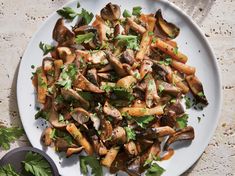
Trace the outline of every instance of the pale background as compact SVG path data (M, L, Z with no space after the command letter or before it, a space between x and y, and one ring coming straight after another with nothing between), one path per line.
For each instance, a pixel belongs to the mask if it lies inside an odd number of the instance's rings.
M193 176L201 175L205 176L209 175L218 176L231 176L235 175L235 0L176 0L172 2L180 7L196 21L208 39L213 48L221 70L223 83L223 102L222 111L219 123L215 133L204 153L201 157L183 176ZM6 125L21 126L16 101L16 80L18 71L18 67L24 51L30 39L37 29L50 14L69 0L0 0L0 121ZM11 149L21 146L30 145L25 136L11 145ZM7 152L0 149L0 158Z

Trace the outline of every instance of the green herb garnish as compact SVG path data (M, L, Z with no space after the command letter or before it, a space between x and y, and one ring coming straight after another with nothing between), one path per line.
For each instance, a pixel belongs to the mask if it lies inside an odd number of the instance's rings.
M136 140L136 135L134 130L129 127L124 127L125 131L126 129L127 139L128 143L130 140Z
M177 118L176 121L178 125L179 129L182 129L186 127L188 122L188 118L189 118L188 114L184 114L183 116Z
M146 175L147 176L161 176L165 170L165 169L161 167L156 163L155 163L153 164L152 164L150 168L147 170Z
M119 40L118 41L118 44L121 45L125 45L127 48L135 50L139 50L139 48L138 37L134 35L118 35L115 39Z
M13 167L9 164L1 167L0 168L0 175L3 176L21 176L17 174Z
M98 159L96 157L92 156L82 156L78 157L80 158L80 166L82 174L87 175L88 173L87 165L89 165L91 167L92 171L92 173L91 174L95 176L103 176L103 173L102 168L100 164Z
M89 33L78 35L77 35L75 40L77 44L86 43L88 43L94 39L92 38L96 35L94 33L90 32Z
M142 8L143 7L138 6L137 7L133 7L132 14L132 15L136 16L140 16Z
M131 12L127 10L124 10L123 15L123 17L128 18L126 17L131 17Z
M48 44L47 44L40 42L39 44L39 48L43 51L43 55L45 55L54 50L55 47Z

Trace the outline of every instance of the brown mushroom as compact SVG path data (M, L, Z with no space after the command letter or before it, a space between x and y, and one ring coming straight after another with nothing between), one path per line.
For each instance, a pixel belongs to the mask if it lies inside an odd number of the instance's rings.
M126 63L130 65L133 65L135 61L134 56L135 58L134 51L130 49L128 49L124 51L121 58L121 62Z
M96 68L91 68L93 69L89 69L87 72L87 75L86 76L90 82L97 86L99 85L98 82L97 72Z
M79 124L83 124L89 121L90 117L89 111L88 113L85 109L79 107L79 108L72 109L74 110L70 113L74 120L78 122Z
M110 73L99 73L97 74L99 77L99 78L103 79L101 80L112 81L112 74Z
M140 165L141 167L140 163L141 159L140 161L140 156L138 156L132 159L133 160L128 161L126 171L130 176L141 176L140 169Z
M186 80L193 94L197 100L203 104L208 105L208 101L204 93L203 86L199 79L194 75L190 75L186 77Z
M159 137L163 137L169 135L171 135L175 133L175 130L172 128L168 126L165 126L161 127L155 127L149 128L142 132L137 132L137 136L138 134L141 138L150 139L157 139Z
M106 147L101 140L100 141L96 135L95 135L93 136L92 137L93 145L94 149L98 155L99 154L101 156L106 155L108 151Z
M180 88L177 87L173 85L163 81L158 81L158 86L161 86L162 92L168 94L175 96L178 96L181 92Z
M66 89L62 88L61 90L61 94L65 100L68 100L72 98L75 100L79 101L82 107L85 107L83 108L88 109L90 105L90 103L77 93L75 90L71 89Z
M180 30L177 26L172 23L167 22L162 16L161 9L159 9L156 13L155 15L156 21L155 33L158 37L166 39L164 38L168 38L173 39L176 38L179 34Z
M155 103L156 104L160 98L159 97L157 93L157 90L155 81L152 76L151 74L146 75L149 77L147 78L146 78L145 82L147 82L147 85L145 95L145 101L148 108L153 107L151 106Z
M142 26L141 25L136 23L134 20L129 17L127 17L127 22L132 30L133 30L138 33L143 34L146 32L146 29Z
M114 28L114 38L118 36L119 35L120 35L124 33L124 29L121 24L116 24Z
M120 77L123 77L127 75L126 71L124 70L122 65L120 61L116 58L115 57L111 52L107 51L105 52L107 56L107 58L108 60L114 69Z
M76 54L72 52L70 48L66 47L58 47L57 50L59 57L59 58L63 60L64 64L69 64L73 63L74 59L75 61L76 55Z
M134 85L136 84L137 80L135 77L131 76L126 76L122 78L117 81L116 85L117 87L121 87L127 89L127 90L131 90Z
M52 109L49 114L49 121L53 127L58 128L65 128L67 124L66 123L65 121L61 121L60 123L59 119L59 115L57 111L52 108Z
M109 168L110 167L112 163L115 159L120 149L120 147L112 147L107 153L103 159L101 160L101 164Z
M112 117L119 121L120 120L122 120L122 116L120 112L114 107L107 102L109 101L106 101L103 108L103 112L107 115Z
M120 18L121 12L120 7L118 5L114 4L112 4L111 2L107 4L101 11L101 17L105 20L113 21L114 20L118 20Z
M193 127L189 126L186 127L177 131L169 137L164 146L164 149L167 150L169 146L173 143L177 141L189 140L193 140L194 138L194 131Z
M70 147L75 148L78 146L74 144L69 144L64 138L58 137L57 139L56 137L55 143L55 147L56 151L60 152L67 151L67 149Z
M66 46L74 44L74 41L75 37L74 33L70 31L67 27L64 26L64 22L62 18L60 18L56 23L54 28L53 31L53 39L58 42L60 46Z
M101 132L100 136L101 140L105 141L106 140L111 137L113 129L112 124L111 125L110 121L102 119L101 122Z
M48 128L45 128L41 136L41 139L43 143L47 146L51 145L52 142L51 135L53 131L51 127L46 127Z
M167 76L169 73L169 72L166 67L165 65L161 64L156 61L152 60L153 64L153 68L152 66L154 72L161 77L163 81L167 81L168 80L169 81L167 77Z
M152 66L153 64L151 60L147 59L143 60L141 65L140 68L140 75L141 79L143 79L147 73L151 73L152 71Z
M113 66L112 68L111 64L108 64L106 65L100 69L99 68L98 73L109 72L107 71L113 70Z
M129 155L136 156L138 155L138 152L136 144L132 141L127 142L129 143L124 144L124 147L126 151Z
M109 143L114 144L123 144L127 141L126 132L124 128L119 126L115 128L114 129L112 132L111 141L107 142Z
M54 65L52 58L48 57L47 57L45 58L44 58L42 63L43 69L46 73L47 72L53 69L53 65Z
M71 155L80 153L84 148L83 145L82 147L72 148L68 148L66 152L66 157L70 157Z
M88 91L96 93L101 93L105 92L103 91L86 79L83 75L79 73L77 78L74 82L74 87L81 89L85 91Z

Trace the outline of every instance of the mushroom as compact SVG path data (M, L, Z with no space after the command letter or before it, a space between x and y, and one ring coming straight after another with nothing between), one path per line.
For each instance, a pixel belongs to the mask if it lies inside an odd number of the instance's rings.
M138 33L143 34L147 31L146 30L142 25L137 24L134 20L129 17L127 17L127 22L131 29Z
M101 16L104 20L115 21L113 20L118 20L120 18L121 12L120 7L118 5L114 4L112 4L111 2L107 4L101 11Z
M108 60L114 69L120 77L123 77L127 75L126 71L124 70L122 65L120 61L116 58L115 57L110 51L106 51L105 54L106 52L107 58Z
M138 134L141 138L150 139L157 139L159 137L163 137L169 135L171 135L175 133L175 130L172 128L168 126L165 126L161 127L155 127L149 128L142 132L137 132L137 136Z
M103 91L86 79L83 75L79 73L76 80L74 82L74 87L77 88L87 91L93 92L96 93L101 93L105 92Z
M126 171L130 176L141 176L140 169L140 165L141 167L140 163L141 159L140 161L140 156L138 156L136 157L131 160L127 162L127 166Z
M111 137L113 129L112 124L111 125L110 121L102 119L101 122L101 132L100 136L101 140L105 141L106 140Z
M122 116L120 112L114 107L107 102L109 101L106 101L103 108L103 112L107 115L112 117L119 121L120 120L122 120Z
M152 65L153 65L152 61L148 59L144 59L142 62L141 66L140 67L140 75L141 79L143 79L147 73L151 73L152 71Z
M58 46L57 51L59 55L59 58L63 60L64 64L69 64L73 63L74 59L75 61L76 55L76 54L72 52L70 48L66 47L59 47Z
M109 168L110 167L112 163L115 159L120 149L120 147L112 147L107 153L103 159L101 160L101 164Z
M153 104L158 102L158 101L160 98L157 93L157 90L155 81L152 76L151 74L146 75L149 77L144 80L148 83L147 84L145 95L145 101L148 108L152 107Z
M133 65L135 61L134 56L135 58L134 51L130 49L128 49L124 51L121 58L121 62L126 63L130 65Z
M59 119L59 115L57 111L53 108L52 109L49 114L49 121L53 127L58 128L65 128L66 126L67 125L65 121L61 121L60 123Z
M137 81L135 77L131 76L127 76L125 77L124 77L118 80L116 84L116 86L124 88L128 90L132 89L132 88L136 83Z
M86 109L88 109L90 105L90 103L77 93L75 90L71 89L66 89L62 88L61 90L61 94L65 100L68 100L72 98L78 101L79 103L80 101L81 106L85 108Z
M123 144L127 141L126 132L124 128L119 126L115 128L114 129L112 133L111 140L112 141L108 141L108 143L115 144Z
M68 148L66 152L66 157L69 157L73 154L77 154L81 152L84 148L83 145L82 147L72 148Z
M74 120L78 122L79 124L83 124L89 121L90 117L90 116L89 112L88 112L82 108L79 107L79 108L72 109L74 110L70 113Z
M160 9L156 12L155 17L157 20L156 19L156 24L155 31L154 31L157 36L164 39L168 38L172 39L176 38L179 34L180 30L177 26L172 23L170 23L163 19L161 11L161 9Z
M113 70L113 66L112 68L111 64L108 64L106 65L100 69L99 68L98 73L109 72L107 71Z
M53 69L53 65L54 65L52 58L48 57L47 57L45 58L44 58L42 63L43 69L46 73L47 72Z
M193 127L189 126L186 127L177 131L169 137L164 146L164 149L167 150L169 146L173 143L177 141L188 140L193 140L194 138L194 131Z
M112 81L112 77L113 78L111 73L100 73L96 74L103 80L103 79L108 81Z
M142 154L140 158L140 163L142 167L146 162L147 161L153 161L154 159L154 158L158 157L161 151L160 144L160 142L159 141L155 141L147 151L147 152Z
M124 27L123 29L122 25L118 24L116 24L114 28L114 38L118 36L119 35L123 34L124 32Z
M87 77L90 82L97 86L99 85L98 82L97 72L96 68L93 68L87 71L87 73L86 77Z
M177 87L173 85L163 81L158 81L158 86L161 86L162 88L162 92L165 93L175 96L178 96L181 92L180 88Z
M74 41L75 37L74 33L69 30L69 29L64 26L64 22L62 18L60 18L56 23L56 24L53 30L53 39L58 42L60 46L66 46L74 44Z
M160 65L157 61L153 60L152 59L153 64L153 68L152 66L154 72L161 77L163 81L167 81L167 76L169 73L165 65L161 64Z
M91 112L90 117L90 118L93 123L94 128L98 131L100 126L101 121L99 117L97 117L96 113L92 114Z
M184 109L182 105L178 99L177 98L176 102L172 103L164 109L164 110L167 115L168 116L172 117L173 116L178 116L184 113Z
M74 144L69 144L64 138L58 137L57 139L56 137L55 143L55 147L56 151L60 152L64 151L68 151L66 150L70 147L75 148L78 146Z
M51 127L46 127L48 128L45 128L41 136L41 139L43 143L47 146L51 145L52 142L51 135L53 131Z
M102 65L100 66L108 64L108 60L107 60L105 52L101 50L98 51L94 52L93 51L90 55L90 57L88 57L87 61L90 62L95 65Z
M100 141L96 135L95 135L93 136L92 137L92 138L94 149L98 155L99 154L101 156L106 155L108 151L107 149L101 140Z
M138 153L136 145L133 141L129 141L128 143L124 144L124 147L126 151L129 155L136 156L138 155Z
M203 104L208 105L208 101L204 93L204 92L202 84L198 78L194 75L190 75L186 77L186 80L192 92L197 100Z

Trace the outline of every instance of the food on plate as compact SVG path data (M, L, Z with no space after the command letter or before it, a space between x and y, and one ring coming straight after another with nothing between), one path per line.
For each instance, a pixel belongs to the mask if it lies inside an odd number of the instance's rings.
M84 9L79 14L69 7L65 7L57 12L64 18L59 18L55 25L52 36L57 44L53 46L40 43L40 47L47 56L42 60L42 65L38 67L32 79L36 90L37 100L42 106L35 118L43 118L49 121L49 125L42 134L42 141L45 146L55 146L56 152L65 152L67 157L85 151L88 157L82 156L80 163L83 173L88 173L85 164L89 164L89 160L93 160L97 163L109 168L111 173L121 170L126 172L130 175L139 175L147 170L147 176L156 173L161 174L165 171L154 161L160 161L169 158L174 152L171 144L181 141L190 141L194 139L194 128L187 125L188 117L182 102L189 92L195 97L195 101L204 105L208 104L202 84L195 74L196 68L186 64L188 57L179 49L175 39L180 34L180 30L176 25L165 20L160 9L154 14L144 14L141 7L133 7L132 13L127 10L121 11L120 5L109 3L95 16ZM65 26L64 21L77 19L76 24L71 29ZM100 175L100 167L90 164L92 169L98 168ZM188 109L189 103L187 98L186 104Z

